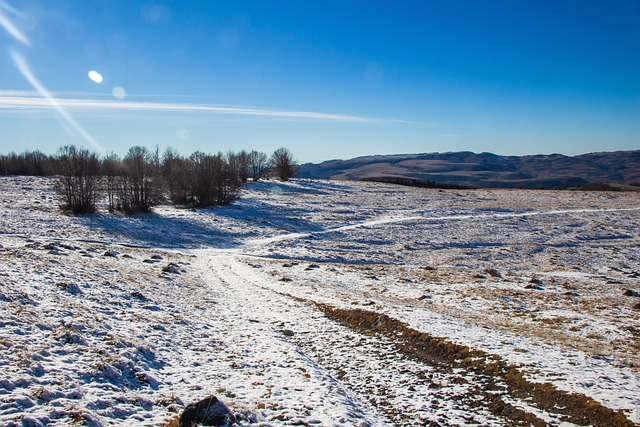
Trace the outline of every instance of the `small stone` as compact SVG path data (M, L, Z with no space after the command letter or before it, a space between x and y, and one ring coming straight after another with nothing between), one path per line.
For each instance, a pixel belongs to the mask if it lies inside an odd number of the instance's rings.
M180 270L178 265L174 263L170 263L166 265L162 268L162 271L165 273L177 274L180 274Z
M131 294L131 297L143 300L146 300L146 298L141 292L137 291L133 291Z
M112 250L108 250L103 253L103 256L108 257L116 257L118 256L118 252Z
M68 282L59 282L55 285L60 289L68 292L72 295L81 295L82 293L81 289L80 288L77 284Z
M629 289L628 289L623 292L623 296L640 297L640 292Z
M210 396L196 403L189 404L180 416L179 427L191 427L195 425L208 426L227 426L236 423L235 417L228 407L214 396Z
M484 270L485 273L491 276L496 278L500 278L501 276L500 272L497 270L493 268L488 268Z

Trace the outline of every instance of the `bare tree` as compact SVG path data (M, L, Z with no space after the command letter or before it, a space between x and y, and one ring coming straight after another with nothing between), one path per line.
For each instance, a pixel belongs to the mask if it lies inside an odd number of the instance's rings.
M231 167L228 162L225 162L221 152L217 156L221 161L219 165L218 179L217 198L216 203L219 205L225 205L230 204L238 198L243 182L238 170Z
M134 146L128 151L123 160L123 176L118 189L118 197L117 208L127 213L149 212L151 207L159 203L160 199L159 176L155 173L154 158L153 154L146 147L138 146Z
M189 158L192 167L191 188L192 201L198 206L210 206L214 204L216 199L216 186L215 184L218 159L211 155L196 151Z
M6 155L2 155L3 175L16 175L20 174L18 160L16 153L12 151Z
M286 148L279 148L272 154L271 158L271 162L275 170L276 175L283 181L286 181L296 175L298 171L298 167L292 153Z
M190 160L192 171L192 201L198 206L204 207L213 205L228 204L235 200L239 193L241 186L241 181L238 176L236 169L232 168L221 153L215 155L207 154L200 152L196 152L191 155Z
M79 149L72 145L68 145L60 148L56 157L59 176L56 188L58 192L63 198L63 207L74 214L93 213L96 209L96 201L98 194L98 189L100 169L100 163L97 155L82 148Z
M169 194L169 198L173 204L183 204L187 203L189 196L190 181L192 172L190 162L179 154L174 148L167 148L162 157L161 169L164 182Z
M48 158L45 154L38 150L36 150L31 152L25 151L22 156L24 157L26 175L35 176L41 176L46 175L47 169Z
M104 156L101 162L102 170L109 209L111 211L116 209L116 202L118 185L122 179L123 171L122 162L118 155L112 152Z
M244 150L239 151L241 152L236 153L232 152L228 152L226 156L227 161L230 167L235 170L238 176L242 183L246 183L250 175L250 169L249 154Z
M0 155L0 175L15 175L42 176L57 172L53 167L56 160L51 157L46 155L39 150L31 151L27 150L19 154L12 152L7 155Z
M249 153L249 170L253 181L258 181L263 177L270 166L269 159L266 153L253 150Z

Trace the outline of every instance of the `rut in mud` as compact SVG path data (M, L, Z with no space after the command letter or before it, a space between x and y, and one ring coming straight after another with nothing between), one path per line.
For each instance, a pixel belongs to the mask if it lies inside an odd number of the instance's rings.
M527 380L523 372L492 355L450 342L443 338L434 336L411 329L405 324L386 315L361 309L340 309L321 304L316 304L328 317L363 334L383 337L393 340L399 353L414 360L443 369L457 370L461 369L478 374L485 386L474 390L482 394L482 399L469 400L486 407L494 414L511 422L516 425L527 425L544 426L549 424L534 414L518 408L505 400L520 400L561 420L581 425L606 426L627 426L634 427L634 423L627 419L621 411L615 411L582 394L570 393L560 390L548 383L535 383Z

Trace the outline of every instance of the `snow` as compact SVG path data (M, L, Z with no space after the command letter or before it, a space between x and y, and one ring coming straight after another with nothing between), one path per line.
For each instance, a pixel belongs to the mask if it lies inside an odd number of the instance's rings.
M631 309L637 298L623 296L624 289L640 290L640 196L636 193L601 193L502 190L446 191L417 189L372 183L304 180L249 183L236 205L202 210L159 206L152 214L129 216L105 212L76 218L59 213L50 178L1 177L0 188L0 425L160 425L176 417L186 405L214 394L233 411L241 425L313 425L334 426L423 425L508 425L483 403L485 379L473 372L428 364L402 355L393 338L364 334L328 318L318 305L374 311L409 324L410 328L484 351L519 367L531 381L551 383L561 390L584 394L640 423L640 311ZM503 400L551 425L572 425L559 416L507 395Z

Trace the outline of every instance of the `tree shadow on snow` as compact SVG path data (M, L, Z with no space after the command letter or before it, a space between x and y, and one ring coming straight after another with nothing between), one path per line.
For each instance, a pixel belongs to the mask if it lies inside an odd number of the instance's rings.
M292 180L284 182L276 181L263 181L251 182L247 184L251 190L258 191L273 195L275 197L286 195L303 194L325 195L329 194L333 194L336 190L334 185L330 183L324 183L316 181L296 180Z
M220 217L225 217L245 224L250 227L268 228L274 231L273 235L291 233L310 233L319 232L325 230L322 226L315 224L305 218L309 216L309 210L302 208L294 208L290 206L285 206L250 200L246 202L241 200L237 205L216 208L214 214ZM260 237L254 233L253 235L247 234L247 238Z
M199 221L197 216L183 218L172 216L166 216L155 213L129 215L106 213L100 213L95 215L80 217L86 227L99 229L113 237L115 241L138 246L166 248L189 248L210 247L231 248L239 246L246 236L246 232L231 231L216 223L214 219L207 221Z
M167 248L201 248L210 247L228 249L240 248L248 240L268 236L291 233L321 232L323 228L305 219L306 210L251 201L233 205L191 210L177 208L169 213L155 213L128 215L117 213L102 213L77 217L88 228L98 229L112 237L115 242L139 246Z

